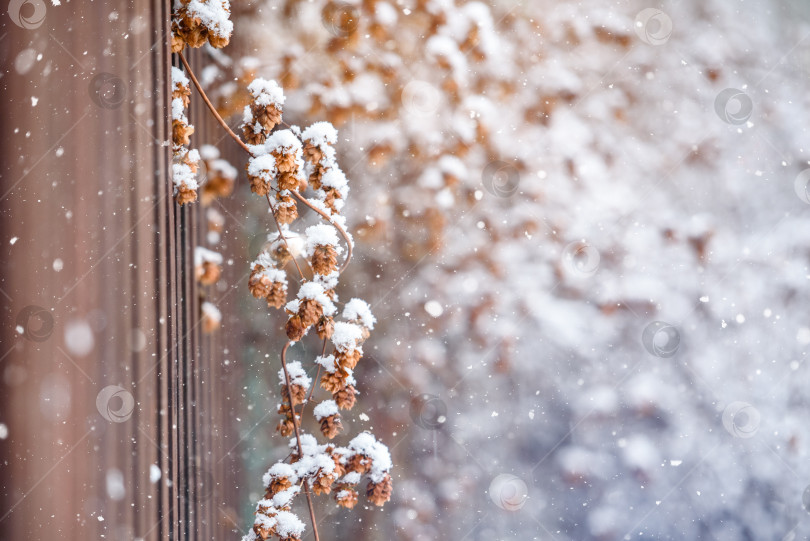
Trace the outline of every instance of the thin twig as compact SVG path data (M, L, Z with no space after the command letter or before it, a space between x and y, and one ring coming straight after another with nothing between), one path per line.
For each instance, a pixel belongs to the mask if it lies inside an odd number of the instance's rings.
M277 219L275 215L275 210L270 200L269 192L265 195L272 215L280 236L284 242L286 247L292 258L295 266L299 273L301 277L302 281L307 281L295 257L290 249L289 244L287 240L282 231L280 224Z
M216 110L204 91L190 67L182 52L179 52L178 55L198 92L201 96L211 112L219 123L227 132L248 154L252 154L247 146L231 129L225 122Z
M328 215L324 212L312 204L302 195L295 191L290 191L296 198L318 214L337 229L346 242L348 249L348 254L340 269L340 273L342 273L348 265L352 257L353 250L352 243L345 230Z
M302 459L304 455L300 435L297 418L295 412L290 380L286 362L286 352L290 345L288 340L281 351L281 362L287 388L287 392L292 414L292 419L297 445L299 459ZM308 504L313 530L315 541L319 541L319 537L312 499L309 490L308 484L305 479L304 484L304 491Z
M302 409L300 414L302 418L306 404L310 401L318 381L320 374L322 366L319 364L316 374L315 378L312 385L311 385L309 393L306 399L302 405ZM323 344L322 349L321 356L322 358L326 350L327 340L326 336L323 340Z

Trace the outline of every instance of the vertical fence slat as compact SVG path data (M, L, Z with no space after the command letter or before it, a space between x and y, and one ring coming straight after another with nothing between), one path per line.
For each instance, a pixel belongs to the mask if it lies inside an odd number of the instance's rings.
M26 30L7 22L3 58L8 68L29 47L46 59L24 74L12 68L5 77L0 124L32 132L31 137L7 134L0 142L0 211L0 241L8 252L0 261L3 307L0 334L0 373L20 373L25 377L0 379L0 422L9 425L9 438L0 441L0 462L10 465L0 471L0 535L2 539L59 537L69 539L138 537L150 540L219 539L231 533L218 517L215 487L229 487L224 480L227 465L214 462L228 423L223 423L220 387L224 384L216 369L217 338L203 337L199 325L200 298L193 274L193 251L204 239L202 208L198 203L179 210L172 199L170 180L170 122L169 2L138 0L126 3L108 1L48 6L42 27ZM136 400L132 417L120 423L105 420L95 404L100 389L118 384ZM15 332L17 318L29 304L43 306L55 319L53 334L44 341L34 342ZM121 104L98 105L90 81L103 72L120 81L127 93ZM210 131L211 124L197 102L194 107L194 146L217 139ZM75 337L90 328L94 348L84 354ZM68 401L66 419L54 417L54 400ZM204 66L206 56L197 51L190 55L195 65ZM64 270L57 274L55 260L63 261ZM16 235L21 241L9 248L8 240ZM31 107L32 95L39 100L38 110Z

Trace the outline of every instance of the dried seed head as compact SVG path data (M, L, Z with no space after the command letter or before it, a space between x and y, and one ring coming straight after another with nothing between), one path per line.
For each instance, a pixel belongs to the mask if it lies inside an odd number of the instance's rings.
M318 474L312 479L311 486L313 493L317 495L324 494L330 494L335 478L332 473L327 473L323 470L319 470Z
M322 419L320 426L322 434L328 439L332 439L338 435L343 429L339 414L335 414Z
M195 274L198 281L203 285L213 285L218 281L221 275L221 268L216 264L210 261L206 261L196 267L195 268Z
M306 394L307 390L303 386L295 384L291 384L291 394L293 402L293 405L298 405L304 402L306 398ZM281 385L281 392L283 399L289 401L289 396L286 385Z
M171 46L171 53L179 53L184 49L185 45L185 40L180 36L175 33L172 35Z
M376 505L381 506L390 500L393 491L392 480L389 474L385 474L385 475L381 482L377 483L370 481L367 487L366 494L369 500Z
M206 183L203 186L202 201L204 205L208 205L216 199L228 197L232 194L238 174L236 169L226 159L204 159L208 174Z
M195 48L201 47L207 41L212 47L221 48L227 45L234 26L229 19L230 12L229 3L225 0L207 0L200 2L190 2L181 0L172 14L172 29L173 33L172 46L172 52L179 52L186 45Z
M266 488L266 499L267 497L271 498L280 492L289 489L292 485L292 484L288 477L276 477L271 480L270 484Z
M334 319L329 316L325 317L322 317L317 324L316 329L319 338L324 339L328 339L332 336L334 329Z
M282 437L287 437L291 436L294 432L294 425L290 419L285 419L280 421L276 428L276 429Z
M313 168L309 176L309 183L314 190L319 190L323 187L321 182L325 169L322 165L318 164L313 167Z
M316 300L312 299L303 299L301 302L298 314L301 319L302 325L306 328L316 324L324 314L324 309L322 304Z
M345 384L345 378L337 373L333 373L325 372L322 376L320 382L321 387L327 391L333 393L335 393L344 388Z
M189 85L189 81L181 69L172 66L172 99L180 99L184 108L188 107L190 100L191 91Z
M195 131L193 126L186 124L179 120L174 119L172 123L172 135L174 147L185 146L190 143L190 137Z
M313 411L316 420L320 421L321 431L327 439L332 439L342 430L342 426L337 404L332 400L326 400L317 405Z
M203 302L201 306L201 315L203 331L206 333L211 333L219 329L222 319L221 313L217 307L210 302Z
M304 326L302 322L301 317L297 315L292 315L289 319L286 324L285 328L286 334L289 339L293 341L299 341L304 336L307 327Z
M305 160L309 163L313 165L317 165L322 159L324 155L322 151L318 147L314 145L307 141L304 146L303 152L303 156Z
M269 307L280 308L285 304L287 295L287 286L286 282L272 282L270 289L265 298Z
M362 475L367 473L371 470L372 460L360 454L356 454L349 457L346 464L346 468L347 472L354 472Z
M355 404L357 391L353 385L347 384L346 386L334 392L333 393L333 399L340 409L347 410L351 409Z
M362 355L361 351L357 349L341 352L340 351L336 352L336 364L344 369L354 370Z
M351 509L358 503L358 495L355 489L348 485L341 485L336 488L335 499L338 505L347 509Z
M295 172L280 172L277 181L279 190L298 190L299 188L300 180Z
M196 189L192 189L185 186L181 186L176 189L175 197L175 201L181 206L185 204L195 202L197 199L197 193Z
M282 120L282 110L285 99L282 88L274 81L256 78L247 87L252 99L250 105L246 106L243 115L243 130L247 139L253 144L263 144L270 133Z
M290 195L281 195L275 208L275 216L279 223L284 225L292 223L298 216L297 206L295 201Z
M271 279L263 274L264 267L259 267L259 269L254 269L249 278L248 284L251 294L256 298L263 298L267 297L273 284Z
M334 247L329 245L320 245L316 246L310 259L312 268L315 273L322 275L328 275L337 270L337 253Z

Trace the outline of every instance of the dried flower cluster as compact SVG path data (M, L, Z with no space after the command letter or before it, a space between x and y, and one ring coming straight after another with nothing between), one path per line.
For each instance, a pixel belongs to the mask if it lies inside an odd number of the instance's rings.
M265 497L258 502L253 526L246 541L276 537L288 541L300 539L306 527L291 509L295 496L304 492L317 539L317 528L310 495L333 494L338 505L351 509L358 502L358 485L367 477L366 496L375 505L383 505L392 495L391 460L388 449L367 431L351 439L347 447L321 443L302 428L304 411L314 394L313 382L302 362L286 362L287 350L313 329L323 344L321 353L310 366L328 396L313 408L312 415L325 439L333 440L343 432L340 411L354 407L357 393L353 372L363 354L362 346L376 322L367 303L355 298L341 306L336 290L342 270L351 258L353 242L341 213L349 193L348 181L336 160L337 130L328 122L317 122L303 131L295 125L281 129L285 95L277 82L255 77L247 86L247 103L242 107L242 139L232 132L206 99L206 103L231 137L250 155L245 168L251 191L267 201L276 229L251 265L248 287L253 296L278 309L283 307L288 317L284 330L288 339L281 353L279 421L277 429L283 437L290 437L291 456L271 467L264 477ZM177 99L173 104L175 156L196 158L185 175L174 175L179 204L196 200L199 183L191 181L201 159L207 170L207 182L202 189L203 204L232 193L237 174L214 147L202 146L202 152L184 150L193 131L184 115L190 92L187 78L177 69ZM199 47L207 41L214 47L226 46L232 30L228 1L175 0L173 15L173 51L177 52L197 89L203 91L181 51L186 46ZM222 259L216 252L200 247L195 252L195 275L202 285L214 284L220 276ZM204 329L218 328L222 316L212 303L202 305ZM321 222L294 230L291 226L299 219L299 204L310 209ZM222 215L209 207L209 239L217 240L224 224ZM294 267L300 280L295 298L288 302L289 270ZM307 264L312 274L308 277L301 269ZM326 356L327 345L332 344L332 351Z
M290 511L293 498L300 493L303 484L315 495L334 493L337 504L348 509L354 508L358 500L358 485L365 476L369 481L366 488L366 498L378 505L382 505L390 499L392 488L391 478L389 473L392 463L387 447L377 441L370 433L364 432L352 439L346 447L338 447L331 444L319 444L314 436L307 434L300 435L300 448L297 439L290 440L291 463L280 462L271 467L263 477L265 492L263 499L258 502L253 530L242 539L246 541L266 540L274 536L283 539L300 539L305 529L303 522Z
M190 91L189 80L179 68L172 67L172 100L171 104L172 126L172 143L174 162L172 166L172 176L174 187L174 196L178 204L183 205L197 200L197 192L198 186L197 175L200 162L200 153L196 150L189 150L190 137L194 132L194 126L189 123L186 113L190 99Z
M181 52L186 46L198 48L208 42L212 47L221 48L227 45L234 27L230 19L230 0L174 0L172 23L172 40L171 45L173 53Z
M257 78L248 85L247 89L251 97L251 103L244 108L242 123L244 138L247 143L253 145L263 144L270 133L281 121L283 107L285 99L282 89L276 82Z
M222 255L216 252L201 246L197 246L195 250L194 258L195 270L195 277L200 284L207 285L213 285L218 281L222 271L221 267L223 260Z
M231 165L228 161L221 158L219 150L214 145L203 145L200 149L200 154L207 174L205 182L202 187L201 201L204 206L209 206L215 199L228 197L232 194L238 174L237 169Z
M332 441L343 431L340 412L354 407L357 392L353 371L362 356L362 346L376 323L368 304L358 298L346 302L337 322L339 298L335 290L340 274L339 258L346 251L340 242L341 236L351 250L353 241L346 231L345 220L340 213L349 191L347 179L337 164L334 146L338 133L330 123L319 122L302 131L297 127L272 131L280 124L284 96L276 82L258 79L249 86L252 102L245 107L243 129L251 156L246 167L252 192L267 199L279 232L270 236L263 250L252 263L248 286L252 295L265 300L269 306L284 307L288 317L285 329L289 341L282 354L280 420L277 429L282 436L293 436L291 464L281 462L272 467L265 477L266 496L258 503L254 527L245 540L265 539L275 536L285 539L299 539L304 525L291 514L289 504L303 482L305 494L331 493L334 486L336 502L349 509L357 503L357 486L364 474L370 477L365 493L371 502L381 506L391 498L390 456L386 448L367 432L358 436L345 448L319 443L313 435L304 433L301 427L302 413L312 394L311 380L300 362L285 362L286 348L302 339L313 329L325 347L331 342L333 353L318 357L313 364L322 375L319 385L332 395L313 408L313 415L324 437ZM312 272L311 280L300 274L301 282L295 298L285 304L288 290L286 270L292 261L300 273L297 257L306 260ZM325 221L305 228L303 233L293 231L290 226L298 219L298 202L315 210ZM312 188L313 197L307 199L303 192Z

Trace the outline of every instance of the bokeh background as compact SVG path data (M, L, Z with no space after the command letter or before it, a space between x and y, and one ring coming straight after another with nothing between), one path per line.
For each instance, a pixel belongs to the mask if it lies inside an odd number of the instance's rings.
M810 53L810 7L801 1L696 0L673 2L378 0L271 0L233 3L234 38L225 50L201 49L191 58L203 85L229 124L236 127L252 77L274 78L286 89L285 122L303 126L326 119L339 129L338 155L352 187L344 213L356 238L356 258L342 280L341 298L366 298L379 321L357 371L359 403L344 419L348 434L371 428L393 451L395 495L386 507L338 510L330 500L318 503L322 538L362 540L621 540L625 539L810 540L810 474L806 352L810 343L808 214L810 207L808 144ZM193 476L214 534L192 526L182 534L190 538L240 538L247 530L265 469L287 453L284 439L274 434L283 315L270 312L247 291L248 266L274 227L261 201L251 198L239 151L196 104L197 145L212 144L240 172L233 195L171 216L180 235L168 252L183 251L169 277L196 327L200 299L215 303L224 317L213 337L200 337L176 358L206 358L202 367L189 366L196 398L178 402L216 414L214 421L199 420ZM30 443L15 444L15 426L33 442L31 426L55 424L43 388L68 402L68 419L94 414L95 386L86 401L45 368L22 384L10 370L33 355L24 335L6 332L11 358L0 371L9 390L0 418L6 461L2 515L40 476L9 474L30 450ZM27 230L15 229L21 208L30 209L32 191L59 198L59 183L17 189L2 204L4 272L13 275ZM89 372L110 357L92 351L110 332L86 322L91 341L58 325L50 346L62 348ZM191 252L198 244L224 254L223 272L216 286L191 290ZM25 150L24 131L36 132L46 120L15 111L4 124L6 159ZM6 320L16 321L38 284L19 280L8 285ZM103 483L92 504L101 509L120 484L102 467L87 473L86 484ZM0 529L17 520L15 533L41 532L41 522L19 517L49 514L25 503ZM137 117L131 97L154 99L147 72L139 91L121 68L108 69L127 81L129 116ZM21 78L19 42L6 46L4 81ZM89 220L61 242L75 244L74 259L90 257L79 235L100 225ZM129 10L160 38L159 15L134 2ZM118 531L136 539L146 531L128 511L120 511ZM57 267L45 248L25 256L27 268ZM113 20L107 8L82 8L137 35L125 13ZM45 502L69 495L70 475L41 497ZM156 326L147 309L141 327L148 352ZM150 469L147 459L122 467L124 480ZM97 278L114 291L120 268L113 264ZM135 130L161 142L166 134L145 120ZM126 387L140 411L158 398ZM29 211L40 228L57 228L55 216ZM156 285L145 297L120 307L133 309L162 295ZM166 460L181 479L183 446ZM131 434L135 451L151 433L140 425ZM315 343L296 354L305 364L320 352ZM71 191L78 199L96 194L76 180ZM60 320L93 321L88 307ZM178 510L172 520L195 524L194 512ZM122 507L137 492L123 481ZM95 51L99 66L116 55ZM144 37L148 63L157 49ZM86 461L96 451L82 447L76 453ZM19 408L25 397L46 406ZM179 375L166 389L185 388ZM146 136L141 146L160 152ZM78 63L83 48L69 48ZM99 164L91 151L84 164ZM103 370L105 383L119 382Z

